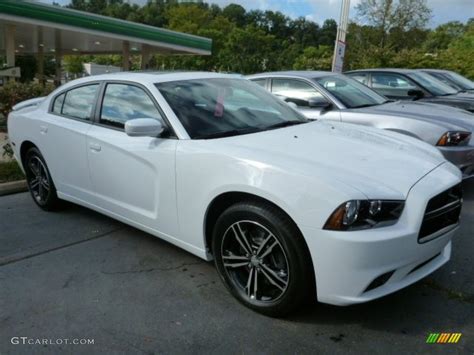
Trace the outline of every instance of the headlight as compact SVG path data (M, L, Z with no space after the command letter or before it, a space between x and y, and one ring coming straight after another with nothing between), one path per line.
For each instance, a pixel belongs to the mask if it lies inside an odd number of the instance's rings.
M397 222L404 208L404 201L394 200L350 200L340 205L330 216L324 226L324 229L331 230L337 230L341 231L366 229L391 225Z
M437 143L437 146L450 146L467 145L471 137L471 133L469 132L457 131L449 131L451 132L447 132L441 136Z

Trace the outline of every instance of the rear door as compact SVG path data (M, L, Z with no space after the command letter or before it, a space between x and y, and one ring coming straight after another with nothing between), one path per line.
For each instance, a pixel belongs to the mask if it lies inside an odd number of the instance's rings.
M89 202L94 202L94 195L89 173L86 146L86 134L92 126L92 119L100 87L100 82L79 85L70 89L54 97L48 112L40 127L40 132L44 139L41 149L53 177L58 193Z
M172 134L167 137L129 137L123 129L126 121L138 118L151 118L163 121L163 125L169 127L155 101L146 88L134 83L126 82L107 82L102 89L100 104L96 112L96 124L89 130L87 138L87 153L89 160L90 174L97 198L98 206L110 213L163 233L175 235L176 219L175 171L175 153L177 141Z

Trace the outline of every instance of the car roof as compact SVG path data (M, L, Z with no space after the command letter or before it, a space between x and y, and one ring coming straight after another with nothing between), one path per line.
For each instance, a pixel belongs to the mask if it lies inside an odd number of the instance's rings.
M344 72L348 74L355 73L361 72L359 73L368 72L381 72L400 73L406 74L408 73L415 72L419 69L412 69L394 68L372 68L368 69L361 69Z
M253 78L273 76L289 76L296 77L307 78L311 79L320 77L325 76L333 75L337 75L338 73L331 72L327 71L311 71L307 70L309 71L279 71L259 73L246 76L248 78Z
M451 71L447 70L439 69L423 68L425 69L419 69L426 72L431 72L444 73L448 73Z
M73 80L61 86L60 89L81 84L85 84L89 82L111 80L124 81L128 81L153 84L163 82L185 80L201 79L220 78L243 78L243 76L239 74L232 74L209 72L183 71L130 71L126 72L122 72L102 74L89 76Z

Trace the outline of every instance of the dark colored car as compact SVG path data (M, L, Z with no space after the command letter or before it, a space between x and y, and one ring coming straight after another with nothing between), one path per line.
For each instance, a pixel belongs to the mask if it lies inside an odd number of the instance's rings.
M474 82L463 76L455 72L447 70L433 69L422 69L423 72L425 72L441 81L462 93L474 94Z
M368 86L380 94L394 100L417 100L451 106L474 112L474 96L470 95L460 94L457 90L428 74L420 70L402 69L365 69L346 72L345 74Z

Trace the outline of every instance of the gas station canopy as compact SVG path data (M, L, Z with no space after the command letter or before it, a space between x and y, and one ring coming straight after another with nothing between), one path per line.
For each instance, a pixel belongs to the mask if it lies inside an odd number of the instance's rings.
M154 53L167 54L181 54L210 55L212 44L210 39L118 19L30 1L2 0L0 4L0 52L6 54L8 66L14 66L14 56L24 54L37 54L41 56L54 53L57 59L66 54L121 54L127 58L124 62L124 69L128 69L128 58L130 54L142 54L142 64L147 62L149 55Z

